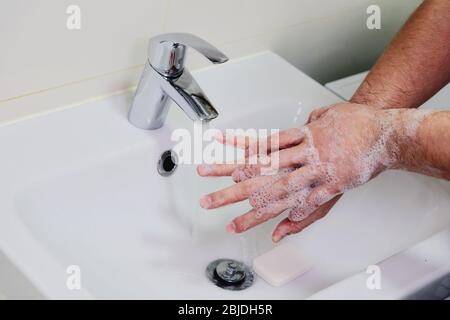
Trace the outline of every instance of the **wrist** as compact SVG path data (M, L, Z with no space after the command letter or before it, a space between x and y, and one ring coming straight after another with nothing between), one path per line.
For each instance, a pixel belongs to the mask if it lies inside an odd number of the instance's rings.
M353 103L366 105L374 108L380 110L386 109L390 109L390 108L386 102L380 97L375 95L367 94L368 93L361 94L358 92L356 92L349 101L349 102Z
M415 170L424 160L424 153L421 147L419 136L419 130L422 122L433 110L401 109L380 110L390 119L390 124L392 132L388 147L394 160L392 168L396 168L410 170Z
M388 101L390 100L387 96L387 92L385 89L383 92L379 92L373 88L378 87L373 85L371 81L369 75L363 82L353 95L349 102L360 104L362 104L379 109L392 109L391 104L393 104Z
M410 158L411 148L414 149L415 141L414 142L415 128L412 127L413 124L409 122L411 115L415 110L403 109L385 109L379 111L382 115L383 123L382 130L387 131L389 137L386 142L386 148L390 161L388 167L391 168L403 168L407 167L408 159Z

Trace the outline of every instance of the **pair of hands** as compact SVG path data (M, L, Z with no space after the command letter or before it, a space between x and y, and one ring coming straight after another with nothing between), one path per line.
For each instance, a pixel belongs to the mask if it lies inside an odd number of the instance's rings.
M250 211L234 219L227 227L228 232L241 233L279 215L288 210L288 217L281 221L274 230L272 236L273 241L278 242L287 235L299 232L317 220L326 215L345 190L351 189L368 181L384 170L397 165L399 150L397 142L398 114L389 111L380 110L364 105L348 103L341 103L319 109L312 112L306 125L301 128L294 128L282 131L277 138L278 143L273 146L268 143L269 160L277 157L279 169L275 175L262 175L263 164L244 165L226 164L200 165L197 169L200 176L231 176L236 183L228 188L206 195L200 199L200 205L206 209L216 208L248 199L252 207ZM257 150L258 141L249 142L244 145L238 145L236 137L222 136L221 142L245 149L248 158Z

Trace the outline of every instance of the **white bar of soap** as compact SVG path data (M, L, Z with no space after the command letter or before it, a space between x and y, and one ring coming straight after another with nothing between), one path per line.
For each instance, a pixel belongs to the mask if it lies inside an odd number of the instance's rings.
M284 243L257 257L253 261L253 267L255 272L268 283L273 286L281 286L293 280L308 271L312 268L312 264L310 260L302 254L299 251L296 247L289 243Z

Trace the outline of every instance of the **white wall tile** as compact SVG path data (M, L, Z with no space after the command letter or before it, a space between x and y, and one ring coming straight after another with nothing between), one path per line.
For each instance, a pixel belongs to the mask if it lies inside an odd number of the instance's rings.
M118 70L145 62L147 39L153 35L161 33L166 7L167 0L129 0L125 1L89 0L0 0L0 37L1 41L0 60L0 100L40 90ZM81 9L81 30L68 30L66 26L66 7L71 4L78 4Z
M233 16L233 10L212 10L216 1L200 0L172 0L166 30L171 31L182 30L200 35L211 42L233 58L267 49L272 50L317 80L323 83L368 69L373 63L410 14L422 2L418 0L325 1L296 1L292 3L287 0L279 1L280 5L278 9L272 1L259 1L259 10L264 12L261 17L257 16L247 20ZM368 30L366 26L366 9L368 3L379 5L382 11L382 30ZM207 61L191 51L187 64L193 68L207 66ZM189 3L195 3L197 9L202 2L211 12L209 18L206 11L190 9ZM243 12L244 7L240 7L240 16L250 16L251 10ZM240 1L227 2L231 5L239 6ZM268 3L267 12L260 8ZM175 8L173 2L181 3L179 7ZM274 10L278 12L273 14L273 19L268 18ZM286 13L286 18L282 20L281 13ZM300 12L297 16L291 12ZM261 33L256 30L266 30ZM192 21L187 21L188 16ZM217 21L216 25L211 21Z
M256 37L260 43L265 43L269 49L277 53L318 81L324 83L369 69L404 22L414 8L411 0L409 9L398 8L389 1L372 1L379 4L382 10L382 30L369 30L366 26L366 20L367 16L365 10L366 6L358 7L348 10L343 14L337 14L332 16L303 23L272 33Z
M166 25L167 30L173 31L180 30L191 32L215 42L224 43L243 39L253 36L263 34L270 31L307 21L325 17L350 9L356 5L360 6L370 2L369 0L342 0L336 1L322 0L222 0L171 0Z
M370 67L373 62L407 16L419 4L419 0L245 0L75 0L0 0L0 101L129 68L144 63L148 38L162 32L176 31L194 33L216 45L231 57L235 58L267 49L273 50L318 80L324 82ZM366 10L367 4L379 4L382 8L382 31L369 31L365 28ZM79 4L82 14L82 30L69 32L66 27L66 9L69 4ZM194 68L206 65L205 60L191 52L187 65ZM114 90L134 85L138 79L131 82L114 84Z

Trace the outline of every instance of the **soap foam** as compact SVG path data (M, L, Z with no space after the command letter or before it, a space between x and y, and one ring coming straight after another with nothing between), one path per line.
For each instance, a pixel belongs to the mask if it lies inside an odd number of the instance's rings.
M321 149L326 151L323 159L316 147L312 132L308 125L300 128L303 136L303 156L306 160L305 164L319 179L299 190L299 183L305 184L303 180L309 177L299 176L289 175L300 167L296 166L281 170L266 184L252 194L249 198L251 205L257 209L257 217L266 214L274 214L273 209L279 211L281 203L289 212L289 219L293 221L300 221L306 218L317 209L317 207L327 202L337 195L367 182L384 169L394 167L398 159L399 150L392 138L398 132L406 131L404 139L414 139L420 124L434 110L417 110L409 112L406 118L401 118L403 110L382 110L375 112L371 107L359 106L352 111L356 118L361 118L363 129L368 131L367 138L374 140L365 141L352 149L344 148L348 143L348 128L341 127L341 123L348 124L343 117L348 117L348 113L332 109L325 111L315 125L320 129L334 128L335 132L328 146L322 141ZM278 183L277 187L285 188L282 193L288 195L280 199L274 195L273 187L281 179L287 179L286 183ZM256 172L246 168L237 173L240 179L247 179L256 175ZM365 137L354 137L364 139Z
M232 179L236 182L241 182L256 177L260 175L259 172L258 168L254 166L242 166L233 171L232 175Z
M272 204L274 200L271 194L271 188L274 183L287 176L287 175L295 170L295 168L283 168L285 169L280 169L278 173L272 176L270 180L250 195L249 200L253 207L258 208L262 208L267 207ZM257 213L257 216L260 216L261 213Z
M403 143L411 145L417 144L417 137L420 126L423 122L425 120L431 115L446 110L434 109L420 109L418 110L410 111L406 114L403 126L404 128L404 139ZM422 163L420 167L415 167L414 170L423 174L432 176L437 177L441 177L445 176L445 172L441 169L435 167L430 163Z
M408 115L407 120L406 120L404 125L406 130L405 131L407 137L413 139L415 138L418 129L423 120L433 113L437 112L442 110L424 109L418 109L408 113Z

